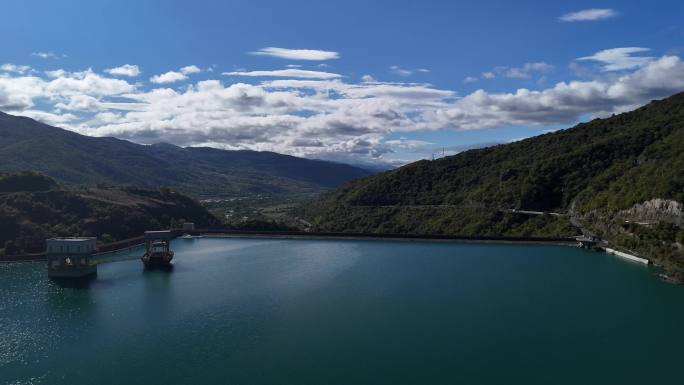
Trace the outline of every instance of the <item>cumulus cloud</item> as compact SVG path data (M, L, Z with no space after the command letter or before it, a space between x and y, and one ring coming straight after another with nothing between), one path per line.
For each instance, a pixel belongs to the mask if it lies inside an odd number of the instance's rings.
M0 65L0 72L12 73L17 74L25 74L31 71L31 67L26 65L17 65L9 63L4 63L6 64Z
M625 47L621 48L617 48L602 50L590 56L578 58L577 60L588 60L600 62L602 65L602 71L617 71L633 69L643 66L655 59L654 57L644 56L633 56L633 54L645 52L650 50L649 48L635 47Z
M187 75L180 72L173 71L169 71L162 74L152 76L150 79L151 82L157 84L163 84L176 82L181 81L188 79Z
M201 72L201 70L198 66L194 65L190 65L181 68L180 71L182 74L187 75Z
M483 90L479 90L456 101L451 107L426 112L423 120L429 127L444 127L450 125L455 128L472 129L513 125L536 125L566 123L572 123L585 113L599 115L625 111L645 103L652 99L661 98L684 90L684 64L679 57L671 56L664 56L647 64L637 71L616 78L612 77L600 80L561 82L550 88L536 91L525 89L520 89L513 93L489 93Z
M273 47L266 47L250 53L257 55L268 56L293 60L298 60L321 61L334 59L338 59L340 57L339 52L310 49L292 49Z
M560 20L564 22L590 21L594 21L606 19L614 17L618 15L616 11L612 9L587 9L565 14L559 17Z
M223 72L222 75L235 76L258 77L285 77L296 78L319 79L329 79L340 78L341 75L333 73L320 71L304 70L293 68L287 68L289 69L275 70L240 71L227 72Z
M62 69L59 69L55 70L51 70L45 71L45 73L48 77L53 78L58 78L62 77L67 76L68 72L66 70Z
M61 125L66 124L73 121L77 119L77 116L70 113L53 113L44 111L36 110L26 110L22 111L21 115L52 125Z
M169 71L165 73L152 76L149 81L156 84L165 84L177 82L187 80L189 75L201 72L201 70L198 66L194 65L189 65L179 69L178 71Z
M7 111L21 111L26 110L34 106L34 100L45 93L45 82L39 78L31 76L8 77L0 76L0 109Z
M60 102L55 105L56 108L59 109L75 111L83 111L90 112L99 111L103 109L103 107L100 103L98 99L92 96L86 95L71 95L66 102Z
M354 83L339 78L298 78L292 77L261 80L254 84L222 82L214 79L197 82L178 89L133 84L89 70L74 72L55 70L49 74L15 72L0 76L0 109L46 121L88 135L117 137L143 143L166 141L185 146L211 146L219 148L265 150L319 158L356 161L386 158L391 154L419 151L432 145L401 138L402 133L436 130L494 128L516 125L572 124L584 116L597 116L628 110L645 103L684 90L684 63L677 56L663 56L634 69L616 74L603 74L591 80L574 80L535 90L521 88L513 92L488 92L481 89L461 97L456 92L421 83L365 81Z
M372 76L368 74L366 74L361 77L362 82L366 83L370 83L377 82L377 80Z
M123 76L134 77L139 75L141 71L137 65L124 64L124 65L117 67L105 69L105 72L111 75Z
M48 97L67 96L82 94L90 95L95 97L121 95L122 94L132 92L136 90L136 86L129 83L123 80L104 77L96 73L91 69L70 73L65 72L63 76L58 77L50 81L45 84L45 90Z
M47 71L47 78L30 75L20 74L14 77L0 77L0 109L9 110L25 110L33 108L37 99L42 98L65 107L70 104L70 100L75 97L91 97L96 98L116 96L136 91L136 86L123 80L108 78L102 76L89 69L84 71L74 72L69 72L62 70ZM74 102L71 106L75 107L78 103ZM52 122L57 121L51 117Z

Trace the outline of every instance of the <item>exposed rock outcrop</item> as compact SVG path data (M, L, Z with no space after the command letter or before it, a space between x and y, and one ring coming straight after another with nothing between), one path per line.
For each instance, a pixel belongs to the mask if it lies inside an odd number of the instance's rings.
M637 222L656 222L661 221L673 223L679 226L684 226L684 204L678 201L656 198L633 206L629 209L621 211L619 214L622 218Z

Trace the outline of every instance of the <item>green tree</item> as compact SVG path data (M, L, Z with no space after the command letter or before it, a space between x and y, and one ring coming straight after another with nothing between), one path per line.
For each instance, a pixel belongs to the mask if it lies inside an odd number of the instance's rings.
M676 242L682 245L684 245L684 230L680 230L677 234L676 238Z
M99 238L102 243L110 243L115 242L115 239L111 235L107 233L103 233Z

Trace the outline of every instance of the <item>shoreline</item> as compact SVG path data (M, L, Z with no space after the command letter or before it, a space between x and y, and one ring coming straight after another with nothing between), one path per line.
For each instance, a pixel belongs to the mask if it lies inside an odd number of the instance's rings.
M250 238L273 239L287 239L296 240L300 239L313 240L317 239L322 240L349 240L382 241L425 242L450 243L469 243L498 244L528 244L567 246L576 246L577 242L573 239L553 238L548 239L531 237L527 239L518 238L494 237L451 237L394 235L370 234L366 235L356 234L270 234L261 232L257 233L227 233L208 233L202 234L203 237L212 238Z
M491 244L524 245L547 245L571 247L578 247L576 238L531 237L464 236L422 235L355 233L317 233L286 231L236 231L213 229L201 229L190 231L186 231L175 229L173 233L173 239L178 239L184 234L212 238L230 238L292 240L326 240L375 241L425 242L436 243ZM105 255L126 251L141 246L140 240L141 236L103 245L96 255L101 257ZM45 253L35 253L0 257L0 263L13 263L46 261ZM651 260L626 254L617 250L601 246L600 251L609 255L616 256L628 261L640 263L648 266L654 264ZM675 278L661 270L657 277L668 283L683 285L684 281ZM120 245L125 247L117 248L112 248Z
M420 235L388 234L358 233L313 233L289 231L275 231L271 232L261 231L239 231L204 229L189 231L173 230L175 240L183 234L199 235L212 238L250 238L273 239L293 239L349 240L386 241L425 242L460 243L507 244L529 244L567 246L576 246L578 242L573 238L519 237L473 236ZM98 247L98 255L114 253L128 250L141 244L139 242L142 237L134 237ZM46 261L45 253L4 256L0 257L0 263L10 263ZM111 248L120 245L125 245L120 248Z

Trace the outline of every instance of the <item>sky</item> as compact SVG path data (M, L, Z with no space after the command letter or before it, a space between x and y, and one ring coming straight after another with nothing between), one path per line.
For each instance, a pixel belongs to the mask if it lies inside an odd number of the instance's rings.
M358 164L398 164L489 145L508 142L572 126L576 123L625 111L684 90L684 1L267 1L126 1L59 1L3 0L0 24L0 111L29 117L86 135L112 136L144 144L167 142L182 146L208 146L226 149L250 149Z

